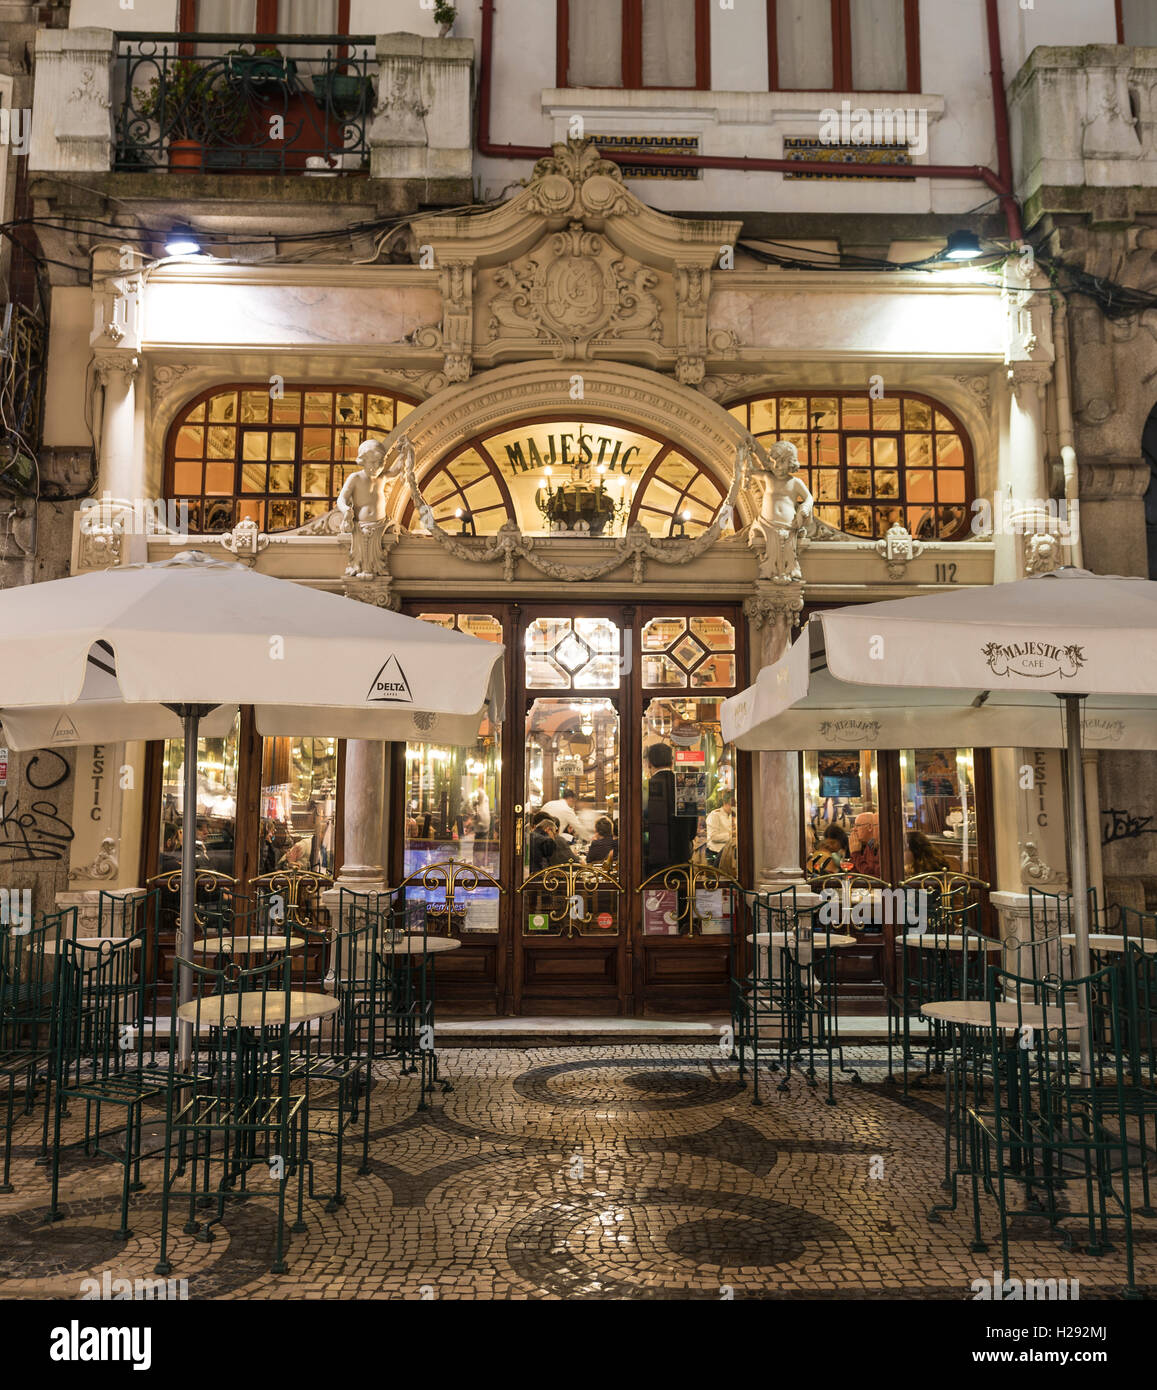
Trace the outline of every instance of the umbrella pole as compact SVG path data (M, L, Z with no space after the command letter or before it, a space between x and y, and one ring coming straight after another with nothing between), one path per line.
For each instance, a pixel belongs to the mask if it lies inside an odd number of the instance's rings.
M1089 941L1088 892L1088 858L1086 832L1083 769L1081 753L1081 695L1066 695L1061 697L1065 707L1068 788L1071 837L1071 868L1074 928L1076 939L1076 974L1079 979L1086 979L1092 974ZM1080 1063L1083 1085L1091 1083L1091 1018L1080 1032Z

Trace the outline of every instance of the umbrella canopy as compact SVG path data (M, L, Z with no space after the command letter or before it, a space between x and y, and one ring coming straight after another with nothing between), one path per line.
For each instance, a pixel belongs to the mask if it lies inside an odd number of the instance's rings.
M746 748L791 749L849 746L904 747L953 738L974 746L1065 746L1067 750L1072 892L1078 975L1090 975L1087 852L1081 760L1081 704L1098 746L1157 748L1157 582L1065 569L1015 582L821 612L781 660L760 672L755 686L722 703L722 736ZM1081 1041L1082 1074L1091 1071L1088 1033ZM1064 701L1064 735L1057 718L1058 701Z
M171 559L6 590L0 594L0 714L10 747L23 748L183 736L183 725L170 706L215 707L199 728L202 737L226 733L240 704L254 705L258 732L268 735L312 735L383 740L429 739L457 745L473 743L486 707L500 719L503 705L503 647L372 606L257 573L238 563L216 561L198 552L184 552Z
M1084 741L1089 747L1157 749L1157 583L1069 569L1012 583L824 611L813 615L807 629L777 663L761 670L753 686L722 704L723 737L743 748L792 750L840 746L900 748L952 742L960 746L1064 747L1068 739L1057 696L1079 694L1085 698Z

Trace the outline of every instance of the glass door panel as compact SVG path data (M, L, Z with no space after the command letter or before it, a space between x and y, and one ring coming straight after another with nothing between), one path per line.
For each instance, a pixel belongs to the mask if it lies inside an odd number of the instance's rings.
M334 838L337 816L337 776L338 740L329 738L278 738L264 738L262 750L260 849L258 857L258 874L266 874L289 867L329 875L334 873Z
M234 876L239 765L240 721L239 715L229 735L224 738L199 740L197 754L196 867ZM181 849L183 837L184 740L167 740L164 745L163 762L159 873L167 873L181 868Z
M805 869L817 872L858 872L880 877L878 815L874 827L868 819L860 819L860 832L856 830L857 818L875 815L879 804L877 754L872 750L834 749L821 751L810 750L803 753L805 836ZM824 850L825 832L833 826L839 831L837 848Z
M619 891L597 873L615 876L619 857L618 825L621 740L618 711L610 698L538 698L534 699L526 716L524 807L523 879L541 875L524 893L523 929L526 936L615 936L620 930Z
M950 869L975 877L979 876L978 861L976 803L972 749L942 748L900 750L900 762L903 809L905 873L909 875L936 868L936 857L942 858ZM913 842L913 835L924 837Z

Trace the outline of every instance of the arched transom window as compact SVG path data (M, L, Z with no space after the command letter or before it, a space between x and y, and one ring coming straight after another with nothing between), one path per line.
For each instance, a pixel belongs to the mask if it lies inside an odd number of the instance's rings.
M898 521L917 538L949 540L967 534L974 485L971 444L962 425L944 405L912 393L890 394L876 400L861 392L817 391L784 391L730 406L731 413L766 446L778 440L790 440L798 448L800 474L815 498L817 517L834 528L856 535L881 537Z
M189 503L189 526L194 532L211 533L230 529L238 522L249 517L265 532L292 529L332 510L345 478L355 469L358 447L367 438L384 439L414 405L400 397L371 387L292 385L271 388L268 382L215 387L186 404L169 430L166 451L165 495Z
M421 476L420 485L438 523L452 530L463 519L479 534L494 534L507 520L515 522L523 532L585 528L604 536L623 535L629 526L639 521L654 536L697 535L710 525L726 495L726 484L683 449L658 436L594 418L538 419L503 426L499 431L467 441ZM418 530L422 522L410 503L402 524Z

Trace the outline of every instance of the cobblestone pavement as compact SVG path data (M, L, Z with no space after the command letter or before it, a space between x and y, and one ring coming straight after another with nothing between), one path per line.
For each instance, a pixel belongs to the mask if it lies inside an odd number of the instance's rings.
M287 1274L270 1274L275 1211L271 1183L255 1182L249 1198L231 1203L212 1243L199 1243L173 1224L172 1277L185 1278L192 1299L408 1298L469 1299L971 1298L971 1281L991 1277L1000 1251L995 1210L984 1208L989 1254L971 1254L968 1202L933 1226L926 1211L944 1198L942 1092L923 1088L905 1102L898 1089L881 1081L880 1048L849 1048L849 1063L863 1064L864 1085L838 1079L835 1107L797 1075L785 1094L768 1085L758 1108L716 1046L622 1044L614 1047L457 1049L442 1053L442 1071L454 1088L417 1113L414 1080L384 1073L372 1093L371 1172L358 1176L356 1156L347 1169L345 1205L329 1214L320 1200L306 1200L305 1232L290 1236ZM109 1160L71 1154L62 1165L63 1220L48 1225L49 1171L36 1163L38 1122L33 1116L17 1129L12 1194L0 1196L0 1297L77 1298L86 1277L152 1277L158 1249L160 1163L145 1162L145 1190L133 1195L128 1243L119 1240L120 1168ZM1097 1257L1064 1246L1040 1218L1016 1220L1012 1248L1012 1276L1080 1279L1080 1298L1118 1297L1125 1275L1121 1250ZM1136 1218L1137 1280L1149 1298L1157 1292L1157 1219ZM314 1147L319 1192L333 1188L332 1140Z

